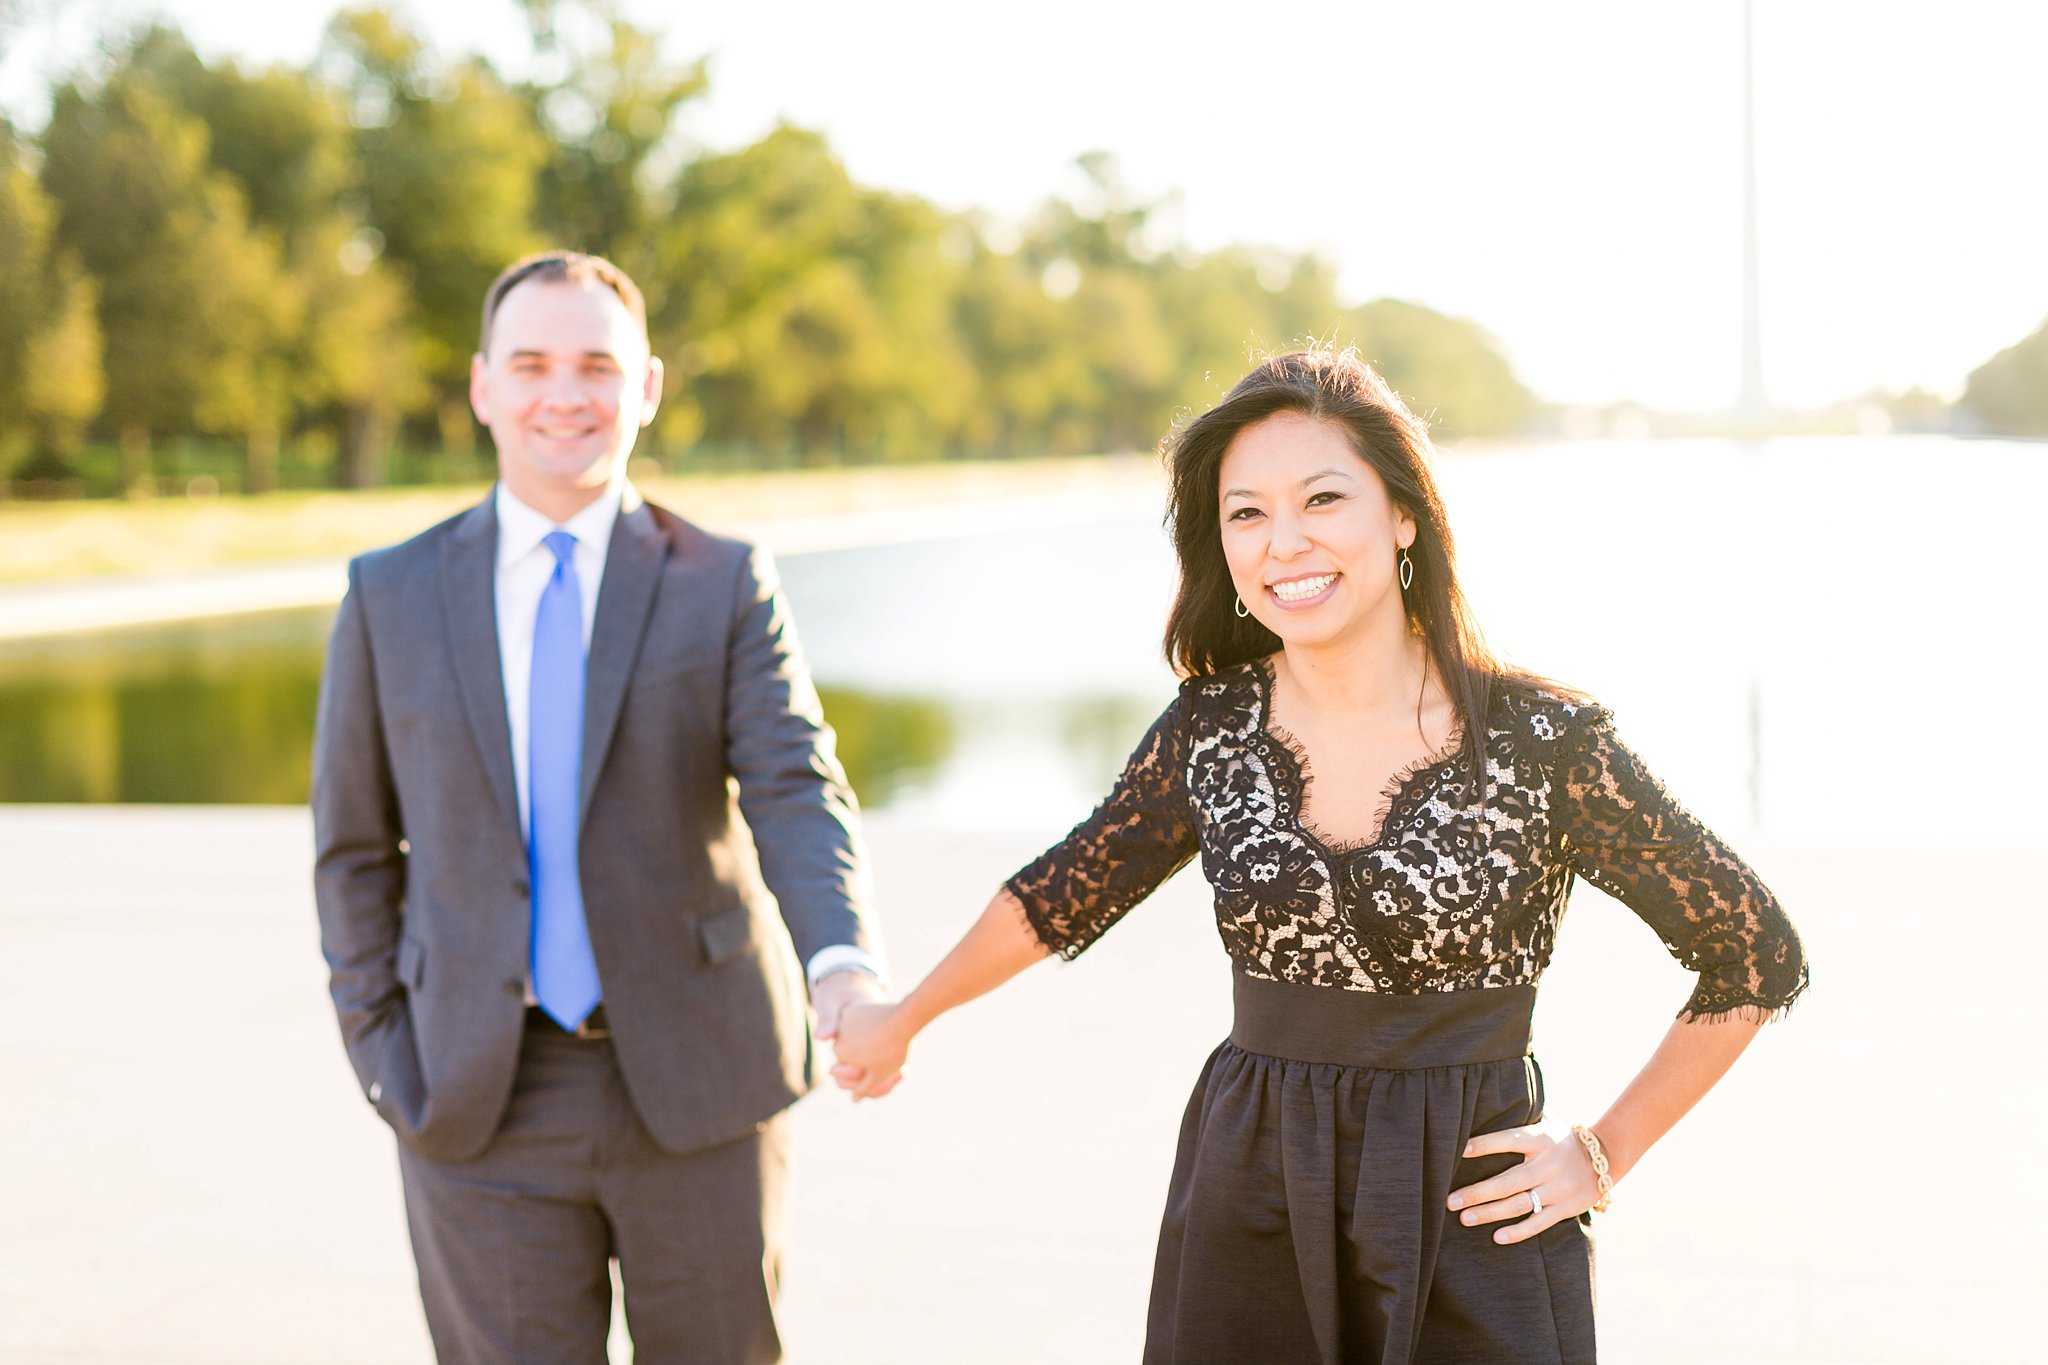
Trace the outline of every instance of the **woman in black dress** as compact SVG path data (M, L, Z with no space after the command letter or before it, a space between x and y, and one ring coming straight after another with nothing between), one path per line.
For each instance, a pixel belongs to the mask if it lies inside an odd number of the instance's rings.
M860 1098L894 1087L913 1035L932 1019L1053 952L1071 959L1187 861L1200 856L1234 972L1234 1030L1208 1061L1186 1113L1157 1254L1145 1354L1147 1362L1592 1361L1591 1210L1807 984L1798 936L1756 874L1665 792L1588 698L1504 666L1486 649L1460 590L1424 427L1356 354L1316 350L1272 358L1170 439L1171 521L1182 576L1165 646L1185 680L1102 805L1063 841L1013 877L951 953L900 1004L851 1009L838 1029L836 1079ZM1597 1122L1555 1134L1542 1126L1542 1078L1529 1049L1529 1017L1573 877L1584 877L1640 914L1699 981L1643 1071Z

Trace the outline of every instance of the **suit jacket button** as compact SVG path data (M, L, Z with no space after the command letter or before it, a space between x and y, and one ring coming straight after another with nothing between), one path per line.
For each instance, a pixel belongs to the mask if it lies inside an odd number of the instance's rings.
M368 1099L374 1104L380 1102L381 1098L382 1090L380 1082L373 1082L368 1091Z
M507 993L523 997L525 990L525 982L521 979L509 979L504 982L504 987Z
M522 877L513 879L512 887L514 894L524 897L528 895L530 891L529 881Z

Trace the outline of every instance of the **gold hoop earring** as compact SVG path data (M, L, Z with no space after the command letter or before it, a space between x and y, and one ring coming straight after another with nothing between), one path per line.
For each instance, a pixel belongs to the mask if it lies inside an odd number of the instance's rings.
M1407 547L1401 547L1398 565L1398 574L1400 586L1404 592L1411 587L1414 575L1414 565L1408 554Z
M1235 608L1235 613L1238 618L1248 618L1250 614L1241 597L1236 597Z

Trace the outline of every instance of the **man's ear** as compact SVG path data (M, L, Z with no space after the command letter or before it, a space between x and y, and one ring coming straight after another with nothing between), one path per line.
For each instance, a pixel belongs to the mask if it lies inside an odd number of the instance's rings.
M480 352L473 354L469 385L469 398L474 415L479 422L488 425L486 376L487 366L485 356Z
M664 379L664 368L660 358L649 356L643 399L643 408L639 425L644 428L650 425L654 417L662 395Z

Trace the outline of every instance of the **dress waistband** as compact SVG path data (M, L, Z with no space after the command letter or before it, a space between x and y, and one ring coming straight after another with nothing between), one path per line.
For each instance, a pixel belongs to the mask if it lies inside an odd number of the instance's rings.
M1253 978L1236 971L1234 975L1235 1018L1230 1041L1244 1051L1299 1061L1378 1069L1420 1069L1517 1058L1527 1055L1536 987L1529 985L1399 995L1310 986Z

